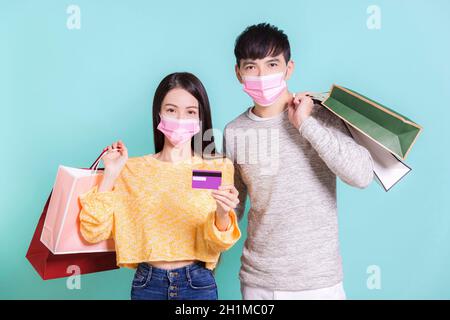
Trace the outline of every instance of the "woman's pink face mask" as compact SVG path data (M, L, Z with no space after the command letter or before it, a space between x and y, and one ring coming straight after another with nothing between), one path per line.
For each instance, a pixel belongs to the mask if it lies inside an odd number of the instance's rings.
M191 139L194 135L200 131L199 119L182 119L172 118L165 116L161 116L161 120L158 125L157 129L162 132L175 147L179 147Z

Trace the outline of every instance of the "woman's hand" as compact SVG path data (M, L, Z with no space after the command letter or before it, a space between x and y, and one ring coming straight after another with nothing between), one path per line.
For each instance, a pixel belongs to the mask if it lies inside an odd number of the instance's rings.
M239 202L238 196L238 192L234 185L225 185L219 187L219 190L212 190L211 196L216 200L217 206L217 210L216 212L220 215L226 215L230 210L235 208Z
M115 142L107 148L107 152L101 157L103 161L105 170L105 175L116 177L120 174L121 171L128 159L128 153L126 147L120 139L119 141Z
M219 190L212 190L211 195L216 201L217 206L216 213L216 219L215 223L217 228L221 231L225 231L230 223L229 211L235 208L239 202L238 196L238 192L234 185L225 185L219 187Z
M299 129L304 120L309 117L312 112L313 106L314 108L314 103L311 97L313 95L309 92L303 92L301 93L297 93L293 98L292 102L289 104L288 115L289 120L293 126L297 129Z

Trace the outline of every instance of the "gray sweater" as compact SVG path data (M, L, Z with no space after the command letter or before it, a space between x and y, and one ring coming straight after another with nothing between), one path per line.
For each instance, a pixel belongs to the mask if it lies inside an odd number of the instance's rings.
M342 121L321 105L316 104L311 115L302 124L299 131L288 121L287 110L272 118L259 118L250 111L251 107L226 126L224 137L224 149L227 155L235 164L235 185L239 192L240 203L236 211L239 219L243 218L246 196L250 196L250 209L248 215L247 237L244 245L239 276L242 284L274 290L305 290L322 288L334 285L343 280L342 265L339 244L336 193L336 176L349 185L361 188L367 187L373 179L373 162L369 152L354 141Z

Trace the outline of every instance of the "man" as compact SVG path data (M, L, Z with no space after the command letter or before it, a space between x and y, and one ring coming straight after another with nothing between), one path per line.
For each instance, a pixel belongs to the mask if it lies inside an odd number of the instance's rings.
M225 127L224 150L235 163L235 185L239 192L240 203L235 213L242 219L247 193L250 198L247 235L241 259L242 266L239 274L243 299L346 299L342 283L343 277L338 235L336 192L336 176L348 184L360 188L368 187L373 178L373 162L369 152L353 140L343 122L320 104L315 104L308 93L294 95L288 90L286 81L290 78L294 70L288 38L280 29L268 24L259 24L248 27L237 39L235 45L236 64L235 69L237 78L255 103Z

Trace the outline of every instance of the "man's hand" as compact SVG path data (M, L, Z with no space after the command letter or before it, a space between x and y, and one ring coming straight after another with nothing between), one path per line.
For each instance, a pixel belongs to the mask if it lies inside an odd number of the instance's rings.
M312 94L309 92L303 92L301 93L294 94L293 100L291 102L288 107L288 117L291 124L298 130L303 122L308 117L309 117L312 112L314 105L313 99L311 98Z

